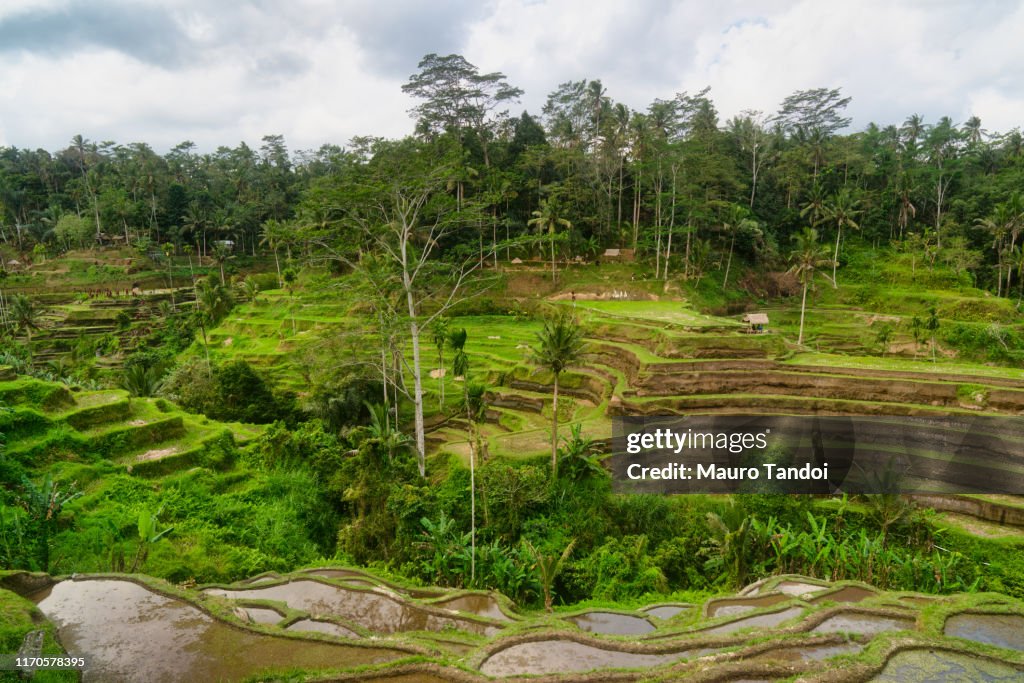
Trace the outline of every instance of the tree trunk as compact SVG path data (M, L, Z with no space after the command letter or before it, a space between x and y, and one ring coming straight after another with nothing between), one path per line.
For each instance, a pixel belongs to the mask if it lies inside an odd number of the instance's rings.
M476 509L475 500L475 454L477 442L475 422L473 421L472 415L467 414L470 424L471 439L470 448L470 470L471 478L470 482L471 490L471 585L475 585L476 543L476 534L475 513ZM467 400L467 413L470 413L468 401ZM467 397L468 397L468 380L466 383Z
M841 232L841 228L837 226L837 236L834 255L833 264L833 287L837 289L837 274L838 256L840 244Z
M279 256L277 248L274 248L275 262L278 282L279 284L279 288L283 287L283 281L281 273L280 265L279 260Z
M753 210L755 196L758 172L757 155L757 146L755 142L752 152L752 184L749 205L750 209Z
M445 391L444 378L445 371L443 349L443 341L438 350L439 365L438 369L439 373L438 381L439 397L439 411L443 411L444 407Z
M552 280L553 284L556 284L556 274L555 251L555 234L553 228L550 234L551 240L551 256L552 276Z
M417 454L417 462L420 476L425 478L425 431L423 409L423 392L421 370L419 328L414 316L410 323L410 328L413 350L413 366L414 392L413 397L414 407L415 435ZM412 316L414 309L411 291L408 291L408 303Z
M731 267L731 261L733 253L735 238L735 233L733 235L730 242L730 248L727 261L727 266L723 281L723 292L726 288Z
M798 340L797 345L803 345L803 337L806 302L806 298L808 287L808 283L805 282L803 288L801 311L799 331Z
M623 185L624 163L625 157L620 155L619 172L618 198L617 207L617 220L616 229L618 232L621 228L622 222L622 211Z
M390 413L388 395L387 351L387 345L382 342L381 351L382 362L381 369L382 371L383 409L385 420L385 429L390 431Z
M551 437L552 441L551 450L551 458L552 480L557 477L557 451L558 429L558 402L559 372L554 373L553 393L552 414L552 432Z
M425 477L425 436L422 377L422 370L420 348L420 334L408 260L408 232L403 232L403 238L401 246L401 258L403 285L406 296L407 310L410 321L410 333L413 350L413 368L414 390L413 396L415 435L418 469L421 477Z

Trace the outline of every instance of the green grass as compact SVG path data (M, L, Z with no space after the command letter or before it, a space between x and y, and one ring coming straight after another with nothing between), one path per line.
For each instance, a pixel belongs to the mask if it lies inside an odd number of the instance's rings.
M593 311L609 316L672 324L683 327L741 327L740 323L734 320L703 315L690 308L685 302L675 301L601 301L577 301L576 310Z
M923 357L919 360L888 357L850 356L835 354L809 353L798 353L785 362L791 364L829 367L860 368L876 370L885 370L939 375L975 375L983 377L1003 378L1024 381L1024 370L1018 368L1000 367L975 363L967 363L941 358L935 363Z

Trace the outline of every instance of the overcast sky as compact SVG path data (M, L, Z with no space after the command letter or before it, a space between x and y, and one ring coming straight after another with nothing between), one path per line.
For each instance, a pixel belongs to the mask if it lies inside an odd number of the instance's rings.
M60 150L77 132L92 140L146 141L162 152L184 139L196 142L202 152L244 141L256 146L264 134L281 133L292 150L314 148L325 142L343 144L354 135L400 136L412 132L411 101L399 90L425 53L460 53L483 71L501 71L527 94L513 112L539 112L547 94L565 80L601 78L612 98L640 110L653 100L708 86L723 120L747 108L773 112L787 93L816 86L840 87L854 99L848 110L858 130L870 122L899 123L914 112L931 121L948 114L957 122L978 114L987 130L1004 131L1024 123L1024 2L985 0L710 1L536 0L258 0L150 2L139 0L0 0L0 145Z

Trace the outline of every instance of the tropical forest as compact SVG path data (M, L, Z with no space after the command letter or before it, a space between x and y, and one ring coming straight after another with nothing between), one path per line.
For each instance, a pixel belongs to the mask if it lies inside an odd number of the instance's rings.
M641 108L628 107L596 78L555 83L539 111L523 109L524 91L502 72L485 72L459 54L427 54L400 88L413 104L405 137L362 136L313 149L291 149L282 134L206 151L188 140L162 152L144 141L69 138L59 150L0 146L0 630L1 680L75 681L670 681L1024 681L1024 494L999 488L962 493L657 494L622 491L612 470L613 424L624 416L852 416L899 419L1021 418L1024 407L1024 133L992 129L979 119L904 117L853 127L848 110L853 94L835 86L796 90L771 110L722 116L710 89L666 94ZM1024 460L989 463L982 452L975 465L1020 480ZM912 457L945 461L948 452L921 447Z

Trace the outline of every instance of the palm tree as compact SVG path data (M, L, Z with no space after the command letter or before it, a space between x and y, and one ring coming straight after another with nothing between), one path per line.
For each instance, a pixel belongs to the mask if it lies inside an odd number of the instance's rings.
M199 234L202 233L202 247L199 254L200 263L205 252L207 219L206 214L201 205L196 201L191 201L185 211L183 217L183 222L182 227L191 233L199 246Z
M251 303L256 303L260 290L257 282L252 276L248 276L240 283L239 288L240 292L245 299Z
M940 327L940 321L938 316L936 307L932 306L929 310L929 315L924 324L925 329L929 330L933 364L936 360L936 348L937 344L936 339L938 331Z
M918 139L922 136L925 130L925 125L922 116L918 114L911 114L905 121L899 131L905 140L904 144L905 148L912 151L916 148Z
M223 284L216 283L207 278L198 282L196 288L196 311L197 321L202 333L208 368L210 362L207 329L210 326L216 325L231 308L231 301L230 294Z
M168 272L168 288L170 292L171 300L172 312L176 307L174 295L172 270L173 264L173 256L175 248L172 243L166 243L162 245L162 251L167 262Z
M166 243L162 245L162 252L167 262L168 274L168 289L173 288L173 276L172 272L173 264L173 256L175 249L174 245L171 243Z
M812 187L810 195L807 202L800 212L800 217L806 217L810 216L810 223L811 227L815 227L821 223L826 214L826 200L824 191L820 184L816 183Z
M559 556L542 554L530 541L524 539L524 544L534 559L541 583L545 602L545 610L550 613L553 609L552 589L555 580L574 549L575 539L571 540Z
M190 277L194 283L195 277L192 259L192 255L194 252L194 247L190 244L185 244L182 248L183 253L188 257L188 259L190 270Z
M537 335L537 345L533 350L532 361L553 372L553 393L551 443L551 457L552 481L557 475L558 413L558 392L560 375L564 370L580 361L585 347L582 331L577 321L568 315L563 314L545 321L543 328Z
M288 266L282 274L283 279L289 295L289 310L292 326L292 331L293 337L296 333L296 327L294 313L294 287L298 279L298 272L294 269Z
M837 287L836 272L838 261L840 242L844 227L859 229L858 223L854 220L860 213L858 200L850 194L847 188L843 188L833 197L831 202L825 207L826 215L837 224L837 233L835 249L833 259L833 287Z
M731 267L731 263L736 236L742 223L749 217L749 211L744 207L735 204L731 206L728 216L722 226L723 231L730 236L730 240L727 264L722 287L724 292L726 287Z
M1017 245L1012 252L1012 258L1014 259L1018 275L1018 300L1017 307L1020 308L1022 300L1024 297L1024 249Z
M283 283L278 251L279 249L283 227L278 221L272 219L265 222L262 227L261 232L260 246L266 246L273 251L275 258L275 264L277 272L279 288L283 288Z
M995 206L991 215L985 218L980 218L975 221L976 225L992 235L993 241L992 246L997 256L997 296L1002 296L1004 258L1008 253L1006 249L1007 239L1012 244L1016 238L1015 229L1017 221L1010 204L1005 201Z
M552 275L552 282L556 283L555 245L557 229L560 225L566 229L572 229L572 223L568 220L559 216L559 210L556 202L546 198L540 202L539 209L532 212L533 217L528 221L528 225L537 227L539 233L548 232L550 240Z
M41 315L41 311L32 300L22 294L15 294L9 301L7 313L17 332L25 333L29 367L32 366L32 331L39 329L39 319Z
M226 284L224 265L228 259L232 258L230 249L222 242L215 244L212 258L219 268L220 274L221 285Z
M818 243L818 232L813 228L806 228L800 233L793 236L796 246L790 257L791 266L788 272L794 274L802 285L802 300L799 332L797 344L802 345L803 337L806 303L806 295L816 270L833 262L828 257L827 247Z
M370 414L371 420L369 427L370 436L380 444L387 454L389 461L393 460L396 453L408 447L411 439L391 424L388 415L389 408L387 404L372 404L364 403Z
M432 327L433 340L436 346L438 353L438 371L439 409L443 411L444 401L444 347L448 340L449 328L449 320L443 316L436 319Z

